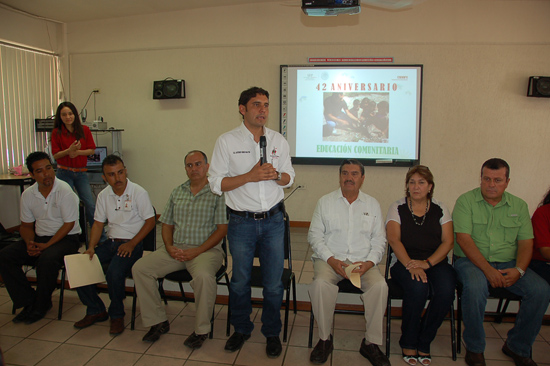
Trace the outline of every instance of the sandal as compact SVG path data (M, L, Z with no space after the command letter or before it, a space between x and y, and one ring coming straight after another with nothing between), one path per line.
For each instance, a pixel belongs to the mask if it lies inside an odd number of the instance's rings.
M427 354L429 355L418 355L418 359L419 363L423 366L427 366L431 365L431 355Z
M403 351L402 354L403 359L408 365L413 366L417 366L418 362L418 356L416 355L405 355Z

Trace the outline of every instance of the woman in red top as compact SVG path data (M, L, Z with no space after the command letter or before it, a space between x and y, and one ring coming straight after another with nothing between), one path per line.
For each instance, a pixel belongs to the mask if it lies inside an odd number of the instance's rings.
M534 244L532 260L529 267L546 280L550 285L550 189L532 216L532 220L534 235Z
M54 128L52 134L51 143L53 155L57 163L57 170L56 177L66 182L75 189L79 197L84 202L88 222L91 228L94 221L95 204L95 200L92 193L87 174L87 156L95 153L96 146L88 126L83 126L75 106L70 102L62 102L57 109L54 122Z

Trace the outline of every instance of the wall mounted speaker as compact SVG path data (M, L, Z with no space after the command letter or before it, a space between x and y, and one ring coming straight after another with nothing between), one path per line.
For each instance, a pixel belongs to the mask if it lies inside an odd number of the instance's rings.
M531 76L529 79L529 83L527 93L527 97L537 97L550 98L550 77L538 76Z
M174 99L185 98L185 81L183 80L166 79L161 81L154 81L153 92L153 99Z

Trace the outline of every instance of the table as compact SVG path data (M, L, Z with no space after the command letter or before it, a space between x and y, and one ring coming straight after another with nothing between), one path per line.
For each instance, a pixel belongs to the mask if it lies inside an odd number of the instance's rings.
M35 181L32 177L28 176L17 176L9 174L0 174L0 185L12 185L19 186L20 188L21 194L23 193L25 184L26 185L32 185Z

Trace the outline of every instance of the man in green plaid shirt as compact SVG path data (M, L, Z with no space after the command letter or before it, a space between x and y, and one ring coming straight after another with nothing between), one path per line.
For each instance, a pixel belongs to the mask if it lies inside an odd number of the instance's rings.
M183 343L194 350L200 348L210 332L210 320L217 294L216 273L223 263L223 252L220 244L227 231L227 222L224 196L219 196L211 192L207 179L208 165L206 155L200 151L195 150L188 153L185 158L185 169L189 180L174 189L160 219L162 223L162 236L165 246L139 260L133 267L132 272L140 305L143 325L151 327L148 333L143 337L143 341L153 342L159 339L161 335L169 331L170 326L158 289L157 280L172 272L187 269L193 278L190 284L194 290L196 314L195 319L195 330Z

